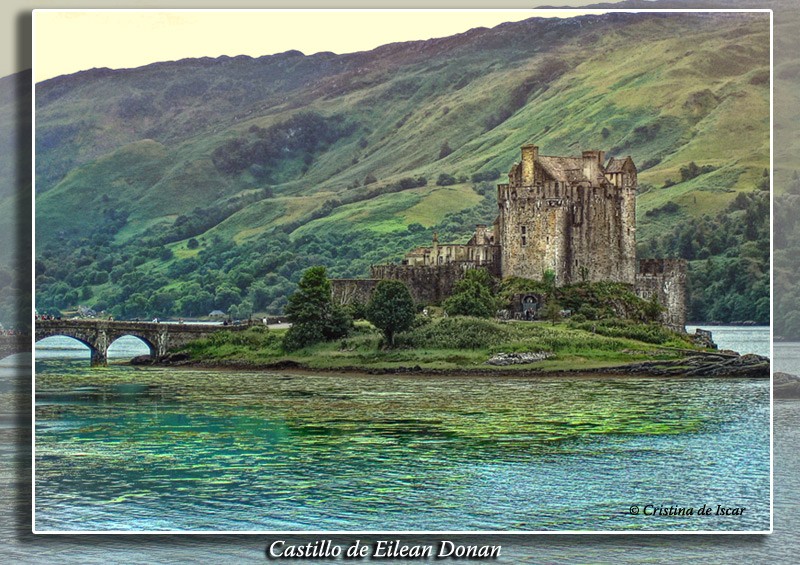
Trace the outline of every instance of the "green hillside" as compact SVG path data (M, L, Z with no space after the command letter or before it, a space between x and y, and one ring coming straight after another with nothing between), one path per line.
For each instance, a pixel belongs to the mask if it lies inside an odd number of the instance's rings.
M583 149L607 149L609 156L631 155L639 167L638 236L642 255L686 253L663 237L673 229L694 233L713 230L745 213L755 225L749 232L731 230L723 248L713 249L703 241L694 241L691 260L716 259L728 269L740 265L746 244L768 241L768 217L759 197L736 198L764 191L764 170L769 168L769 22L766 14L611 14L560 20L533 19L429 41L387 45L370 52L345 55L288 53L255 59L244 57L179 61L123 71L93 70L37 84L36 111L37 306L66 309L80 304L113 311L118 316L206 314L211 308L232 309L235 315L280 310L304 267L324 263L333 276L365 276L369 265L398 258L409 248L429 242L435 230L447 239L465 240L476 222L492 222L496 206L493 187L519 157L519 146L534 141L546 155L579 155ZM725 306L703 314L731 320L763 318L764 308L754 308L768 274L768 257L749 252L750 275L736 295L749 297L734 308L734 297L725 297ZM436 184L442 173L453 179Z

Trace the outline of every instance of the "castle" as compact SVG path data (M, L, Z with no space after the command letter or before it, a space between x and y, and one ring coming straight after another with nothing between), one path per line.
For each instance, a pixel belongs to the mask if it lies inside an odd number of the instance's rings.
M631 285L639 296L648 299L654 295L665 309L661 321L671 328L683 331L686 320L686 263L681 260L636 260L636 211L637 170L631 157L605 160L605 151L584 151L581 157L559 157L540 155L537 145L524 145L521 150L521 160L510 169L508 182L497 186L498 215L492 226L478 225L472 238L465 244L440 244L435 233L432 246L414 249L398 264L372 266L370 279L333 281L334 297L341 302L366 301L379 279L399 279L406 283L415 299L421 303L438 303L452 293L452 288L468 268L483 268L502 278L514 276L539 280L550 271L559 285L582 282L612 281ZM539 297L521 297L516 309L520 313L529 304L540 304Z

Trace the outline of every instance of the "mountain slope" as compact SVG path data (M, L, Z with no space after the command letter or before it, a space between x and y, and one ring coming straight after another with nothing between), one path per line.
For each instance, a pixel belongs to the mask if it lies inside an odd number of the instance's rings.
M561 20L533 19L429 41L387 45L370 52L346 55L289 53L256 59L245 57L181 61L122 71L94 70L37 84L37 289L44 304L62 308L85 302L130 313L155 311L151 293L169 294L167 313L179 313L193 283L214 297L202 305L278 310L282 295L305 265L318 261L338 275L364 275L368 264L398 257L405 249L428 241L434 229L452 238L466 237L473 221L492 221L495 202L491 184L518 159L519 145L535 141L545 154L579 154L582 149L604 148L613 156L632 155L640 169L639 240L645 246L671 224L724 212L739 192L753 191L769 164L769 32L767 15L703 15L610 14ZM120 304L137 291L147 299L140 311ZM694 161L703 173L689 178L680 172ZM229 280L230 269L248 273L237 284ZM147 272L163 273L163 280L141 282ZM216 297L223 282L232 288L228 296ZM257 298L254 288L267 287L268 297Z

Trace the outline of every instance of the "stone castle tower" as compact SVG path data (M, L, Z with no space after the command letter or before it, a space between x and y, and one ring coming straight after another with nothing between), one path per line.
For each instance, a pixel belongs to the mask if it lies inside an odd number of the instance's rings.
M631 158L611 159L604 164L604 151L584 151L581 157L556 157L540 155L536 145L525 145L521 151L521 161L511 168L508 184L498 184L498 202L499 214L495 224L496 237L501 249L501 272L503 277L516 276L532 279L541 279L546 271L553 271L558 285L587 281L610 281L634 284L636 279L635 204L637 184L637 170Z

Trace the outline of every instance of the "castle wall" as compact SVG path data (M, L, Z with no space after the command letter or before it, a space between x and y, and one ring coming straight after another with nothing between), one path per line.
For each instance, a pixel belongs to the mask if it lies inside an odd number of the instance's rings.
M564 274L568 252L564 235L567 228L567 217L564 197L556 197L553 187L532 187L500 185L498 200L500 205L501 227L500 232L502 255L502 277L516 276L540 280L546 271L551 270L556 274L557 282L562 285L565 281Z
M648 300L655 294L659 302L666 310L661 317L661 322L672 330L684 332L687 314L686 295L687 264L685 260L677 259L648 259L639 261L635 285L635 292L639 297Z
M369 300L379 280L375 279L331 279L332 295L332 299L335 304L342 305L357 303L366 304Z
M502 249L502 277L517 276L534 279L541 279L545 271L552 270L559 285L589 280L594 281L606 280L633 284L636 276L635 249L635 186L631 185L619 188L609 184L602 186L591 186L587 183L571 184L550 180L535 186L515 186L511 183L498 185L498 196L500 223L500 241Z
M403 265L391 264L371 266L371 275L373 279L393 279L402 281L408 287L415 302L423 304L438 304L452 294L455 284L464 277L466 271L473 268L481 268L471 263L452 263L436 266Z

